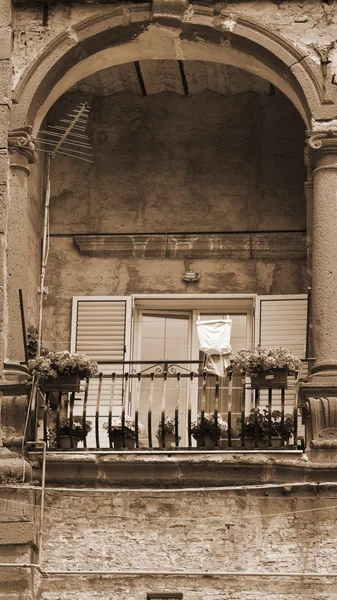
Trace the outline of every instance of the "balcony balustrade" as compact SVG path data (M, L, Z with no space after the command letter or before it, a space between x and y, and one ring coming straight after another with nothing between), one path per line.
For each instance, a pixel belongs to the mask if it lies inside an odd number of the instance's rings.
M288 377L287 386L279 384L265 388L254 389L249 378L232 374L222 377L204 371L202 361L162 361L122 362L100 364L101 371L97 377L83 380L79 392L65 392L63 387L56 391L38 392L38 398L31 416L30 440L45 439L49 451L65 451L63 437L65 426L68 431L68 450L81 452L90 451L156 451L160 452L199 451L289 450L298 448L303 442L298 435L298 409L295 377ZM198 418L199 435L196 435L196 422ZM81 428L84 435L77 435Z

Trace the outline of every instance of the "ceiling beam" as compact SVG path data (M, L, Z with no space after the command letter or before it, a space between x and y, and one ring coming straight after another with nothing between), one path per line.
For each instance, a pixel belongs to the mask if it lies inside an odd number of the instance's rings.
M184 68L184 65L182 60L178 60L179 67L182 83L185 95L189 95L188 85Z
M144 81L142 74L140 65L139 61L134 61L134 63L138 79L142 94L144 97L147 96L147 93Z

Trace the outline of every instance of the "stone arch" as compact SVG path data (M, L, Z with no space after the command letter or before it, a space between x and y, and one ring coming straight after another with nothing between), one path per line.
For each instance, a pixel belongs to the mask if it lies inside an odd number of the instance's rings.
M74 24L63 33L55 37L36 57L20 78L13 97L12 128L27 124L33 124L35 134L52 104L79 80L104 68L136 60L149 59L198 60L224 63L239 67L268 80L282 91L293 103L301 115L307 127L311 129L312 119L332 119L335 111L334 101L326 102L320 68L303 51L296 48L285 39L254 22L240 17L211 14L198 19L198 7L194 6L193 15L186 7L177 14L177 4L169 3L174 13L168 13L164 0L155 0L152 13L143 5L120 5L111 9L103 8L100 14Z

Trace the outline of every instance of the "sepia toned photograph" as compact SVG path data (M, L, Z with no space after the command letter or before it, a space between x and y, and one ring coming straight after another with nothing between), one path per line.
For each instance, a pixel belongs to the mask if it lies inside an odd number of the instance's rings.
M4 0L0 4L0 600L337 600L337 0Z

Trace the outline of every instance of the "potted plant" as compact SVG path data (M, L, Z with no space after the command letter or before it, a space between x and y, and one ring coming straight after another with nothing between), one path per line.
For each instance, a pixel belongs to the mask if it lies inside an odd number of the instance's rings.
M86 420L84 426L84 420L82 416L73 416L72 420L67 417L61 417L59 423L59 440L60 448L67 449L72 448L77 448L79 441L83 441L85 436L92 430L92 422L87 420ZM48 437L49 445L52 447L57 445L56 432L56 427L48 430ZM71 436L72 440L73 445L71 445Z
M162 420L159 421L156 435L160 448L163 448L163 433L164 431L165 443L164 448L169 449L175 446L176 442L176 438L175 419L165 416L164 425L164 430L162 424ZM178 435L178 442L180 441L181 437Z
M251 377L251 389L287 388L287 377L289 373L296 372L299 368L301 363L300 359L289 350L281 347L276 348L264 349L260 346L252 350L244 349L240 350L235 358L231 362L229 369L234 373L240 373Z
M60 392L79 391L80 380L85 378L95 376L98 372L98 367L96 361L91 360L85 354L72 353L65 351L59 352L49 352L28 362L28 367L32 375L38 378L40 386L43 391L58 391Z
M222 418L220 414L217 415L217 423L215 423L215 413L203 413L198 413L196 420L191 423L191 434L197 442L197 447L214 448L217 440L221 437L221 434L227 431L228 427L227 423Z
M238 425L237 436L245 439L245 447L250 448L254 448L256 439L258 440L258 448L266 448L269 444L269 433L271 433L271 443L272 447L280 446L283 438L288 444L290 438L294 432L294 420L291 414L284 414L284 426L282 432L282 425L281 412L277 410L272 411L269 420L269 413L268 409L261 410L259 408L251 410L250 414L245 419L242 427L241 418L237 418L237 427ZM269 429L269 421L270 423L270 432Z
M109 423L107 422L103 423L103 428L107 430L110 441L114 444L114 448L119 450L123 448L123 439L122 418L117 418L119 419L111 420L111 426L109 430ZM136 432L136 425L134 420L129 416L125 416L124 425L124 437L125 447L132 450L135 446ZM143 432L144 428L142 424L138 422L138 436Z

